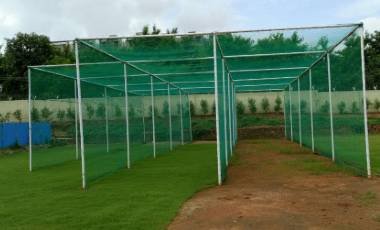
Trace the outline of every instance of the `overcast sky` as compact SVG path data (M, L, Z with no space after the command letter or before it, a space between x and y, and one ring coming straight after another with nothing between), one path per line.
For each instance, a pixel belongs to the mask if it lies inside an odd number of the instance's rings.
M196 31L200 32L242 29L252 29L277 27L335 24L341 23L364 22L368 31L380 30L380 0L62 0L58 1L46 0L0 0L0 43L4 42L1 38L8 38L19 32L34 32L47 35L53 40L71 40L77 37L93 37L113 35L131 35L141 30L142 26L148 24L156 24L162 29L178 27L180 32Z

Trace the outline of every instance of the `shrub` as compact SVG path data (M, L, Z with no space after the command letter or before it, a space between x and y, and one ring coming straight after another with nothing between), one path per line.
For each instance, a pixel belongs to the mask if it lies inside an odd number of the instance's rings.
M368 110L373 103L370 101L371 100L367 98L366 101L367 108Z
M68 109L67 107L66 113L66 117L70 120L74 120L75 118L75 114L74 110L70 107Z
M329 111L329 102L326 100L322 106L320 108L320 112L323 113L328 113Z
M281 109L282 101L281 99L278 95L275 100L275 104L274 109L275 112L280 112L282 108Z
M248 105L249 111L253 114L257 112L256 102L257 101L251 98L249 98L248 101Z
M168 117L169 115L169 103L166 101L164 101L163 106L162 113L163 117Z
M40 114L37 108L33 107L31 113L32 122L33 121L39 121L40 119Z
M353 114L361 112L360 111L358 105L356 101L354 101L353 103L352 101L351 111Z
M215 115L216 111L216 107L215 102L213 102L212 107L212 114Z
M344 101L341 101L337 106L339 113L339 114L343 114L345 112L346 104Z
M380 100L379 99L375 99L374 103L374 107L376 111L379 111L380 107Z
M269 110L269 105L270 107L269 102L269 100L265 97L264 97L261 102L261 107L264 112L268 112Z
M93 117L95 113L95 111L92 105L88 104L86 106L87 116L89 120L90 118L90 121Z
M4 115L4 120L5 122L9 122L10 120L11 114L12 113L8 112Z
M190 112L191 116L194 116L195 114L195 107L193 102L191 100L190 102Z
M307 106L307 102L305 100L301 100L300 105L300 109L301 113L305 113L306 111Z
M244 114L245 110L245 106L243 102L242 101L238 101L236 106L237 114L240 116Z
M128 112L129 119L134 119L136 114L135 109L133 106L129 106L128 109L129 114Z
M148 109L149 111L149 116L152 117L152 106L150 105ZM154 107L154 114L156 118L158 115L158 111L156 107ZM177 104L178 116L180 116L180 106L181 105Z
M115 115L116 118L121 118L123 114L121 109L119 105L115 105L114 107Z
M96 116L99 118L105 118L105 105L103 103L99 103L101 104L98 104L96 111Z
M50 116L54 113L51 111L46 107L44 107L41 111L41 117L45 120L49 120Z
M21 117L21 111L22 110L18 109L17 110L13 112L13 115L15 119L19 122L21 122L22 118Z
M202 113L204 115L208 114L208 102L205 100L201 100L200 104Z
M65 111L63 110L58 110L57 113L57 118L61 121L64 119L65 115Z

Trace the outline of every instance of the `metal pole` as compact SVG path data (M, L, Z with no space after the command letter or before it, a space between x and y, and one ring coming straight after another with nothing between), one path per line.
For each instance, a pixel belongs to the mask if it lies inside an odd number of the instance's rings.
M190 142L194 141L193 140L192 131L192 123L191 108L191 104L189 95L187 95L188 99L188 105L189 121L189 128Z
M332 102L331 84L331 75L330 58L330 53L327 53L327 61L328 77L328 81L329 97L329 101L330 119L331 137L331 141L332 157L332 161L335 161L335 151L334 134L333 119Z
M300 87L300 80L298 77L297 81L298 87L298 103L299 107L298 109L299 129L299 143L302 148L302 130L301 113L301 104Z
M313 95L312 78L312 73L310 68L309 73L309 91L310 109L310 116L311 122L310 120L311 126L311 135L312 147L312 151L315 152L314 139L314 131L313 114L313 100L312 93Z
M156 157L156 145L155 128L155 114L154 99L153 76L150 77L151 83L151 107L152 125L152 130L153 148L153 155L155 159Z
M222 167L221 169L220 146L220 137L219 118L219 114L218 95L218 85L217 60L216 41L216 35L214 32L213 37L213 46L214 66L214 85L215 91L214 89L215 103L215 108L216 128L217 148L217 160L218 180L218 184L221 185L222 183L222 178L221 173Z
M29 137L28 135L29 141L29 170L31 173L32 169L32 156L33 158L32 149L32 119L31 114L32 110L31 101L31 70L32 69L28 68L28 123Z
M222 85L223 97L223 115L224 133L225 151L226 166L228 166L229 161L228 154L228 149L230 148L226 146L228 145L227 138L227 126L226 109L226 95L225 78L225 68L224 59L222 59L222 81L223 87Z
M85 190L86 186L86 179L85 158L84 147L83 128L83 122L82 107L82 103L80 79L80 73L79 58L78 45L78 41L75 41L75 48L76 68L76 76L77 84L78 104L78 111L80 138L81 157L82 175L82 186Z
M146 141L146 135L145 120L145 111L144 106L145 108L145 103L143 103L142 106L142 116L143 132L143 142L145 145Z
M232 121L231 110L231 94L230 90L231 91L230 87L231 81L230 83L230 79L228 76L227 81L228 79L227 91L228 89L228 108L229 120L228 118L229 126L229 133L228 131L229 135L230 143L229 142L230 150L230 155L232 156L233 149L232 146L232 124L231 119ZM229 76L229 74L227 75Z
M182 103L182 95L181 90L179 90L180 100L180 120L181 136L181 144L184 145L184 140L183 125L183 115L182 106L183 108Z
M283 109L284 125L284 132L285 138L288 138L287 129L287 119L286 110L286 106L285 101L286 103L285 96L286 90L285 88L283 95L283 105L284 103Z
M366 84L365 79L366 75L365 70L365 65L364 46L364 30L362 26L361 29L361 53L362 81L363 101L364 124L365 140L366 155L367 171L367 175L369 179L371 176L371 169L370 154L368 132L368 122L367 113L366 94Z
M293 141L293 122L292 117L293 119L292 112L292 87L293 86L289 85L289 109L290 123L290 127L291 141Z
M109 127L108 118L109 120L108 113L108 103L107 96L108 98L107 92L107 88L104 88L104 95L105 111L105 116L106 132L106 150L108 154L109 150Z
M168 107L169 123L169 131L170 147L170 151L174 150L173 149L172 136L172 125L171 108L171 101L170 90L170 86L171 85L167 84L168 100Z
M125 102L125 111L126 129L126 133L127 151L127 168L130 168L130 144L129 125L129 107L128 88L128 80L127 65L124 63L123 67L124 71L124 84Z
M75 136L76 152L76 158L78 161L79 157L79 151L78 134L78 113L77 96L77 84L75 79L74 81L74 100L75 116Z

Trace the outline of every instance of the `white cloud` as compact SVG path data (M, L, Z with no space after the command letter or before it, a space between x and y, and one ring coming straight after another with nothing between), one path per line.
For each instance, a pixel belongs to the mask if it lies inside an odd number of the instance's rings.
M364 25L365 30L371 33L375 31L380 31L380 17L369 17L364 19L361 21L365 24Z

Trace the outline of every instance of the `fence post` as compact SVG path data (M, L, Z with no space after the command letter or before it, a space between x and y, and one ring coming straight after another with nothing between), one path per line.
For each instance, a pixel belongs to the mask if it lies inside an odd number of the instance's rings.
M311 135L312 147L312 151L315 152L314 139L314 131L313 114L313 100L312 93L313 95L312 78L312 73L310 68L309 73L309 91L310 109L310 115Z
M32 151L32 119L31 114L32 110L31 101L31 70L32 69L28 68L28 127L29 149L29 171L32 172L32 160L33 156Z
M155 114L154 99L154 95L153 80L153 76L151 76L151 107L152 125L152 131L153 149L153 155L155 159L156 157L156 144L155 127Z
M172 126L171 109L171 103L170 88L170 84L167 84L168 101L168 107L169 123L169 135L170 147L170 151L174 150L173 149L172 138Z
M130 144L129 125L129 107L128 88L128 78L127 67L125 63L123 64L124 76L124 84L125 102L125 111L126 129L126 133L127 151L127 168L130 168Z
M298 77L297 81L298 89L298 103L299 107L298 109L299 129L299 143L302 148L302 129L301 112L301 104L300 87L300 80Z
M331 141L332 157L332 161L335 161L335 151L334 134L333 117L332 105L332 101L331 84L331 75L330 58L330 53L327 53L327 62L328 80L329 97L329 101L330 119L331 137Z

